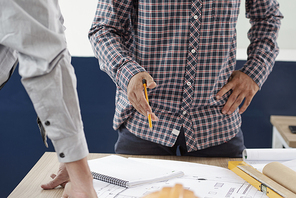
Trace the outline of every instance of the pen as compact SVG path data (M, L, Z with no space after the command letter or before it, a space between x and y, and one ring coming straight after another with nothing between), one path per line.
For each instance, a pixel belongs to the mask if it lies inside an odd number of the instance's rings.
M142 81L144 88L145 97L149 105L148 95L147 90L147 84L146 79L143 79ZM151 114L147 112L148 116L149 127L152 131L152 125Z

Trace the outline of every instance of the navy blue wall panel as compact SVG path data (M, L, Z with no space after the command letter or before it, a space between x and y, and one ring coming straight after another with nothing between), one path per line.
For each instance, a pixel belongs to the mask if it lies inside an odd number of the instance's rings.
M272 146L272 125L270 122L270 115L279 115L296 116L296 62L276 62L272 72L269 76L262 88L255 96L246 112L242 114L242 129L244 133L245 143L246 147L253 148L267 148ZM238 68L242 67L245 62L243 61L238 61L237 66Z
M27 94L20 81L20 77L17 70L8 82L0 92L0 161L0 198L7 197L43 154L45 151L54 151L50 140L48 140L49 148L45 147L42 141L36 121L37 116L33 108L33 106ZM109 76L100 70L96 58L77 58L73 57L72 62L77 78L77 86L85 132L90 152L114 153L114 145L117 138L117 132L113 130L112 125L115 103L115 86Z
M28 96L20 82L20 77L16 71L11 79L0 92L0 164L0 198L7 197L9 194L34 165L45 151L53 151L53 147L50 143L48 148L45 147L39 134L39 130L36 123L36 114L31 103ZM115 86L109 76L100 70L96 59L92 57L83 58L79 57L74 57L72 61L77 77L77 86L85 132L89 147L90 152L114 153L113 147L117 137L117 133L113 130L112 125L115 103ZM272 126L269 120L271 115L291 115L296 116L296 107L295 103L296 93L295 85L296 85L296 62L277 62L272 73L263 86L262 90L258 92L247 111L242 115L243 119L242 129L244 133L245 141L246 146L250 148L271 147L271 136ZM242 66L245 61L237 61L238 68Z

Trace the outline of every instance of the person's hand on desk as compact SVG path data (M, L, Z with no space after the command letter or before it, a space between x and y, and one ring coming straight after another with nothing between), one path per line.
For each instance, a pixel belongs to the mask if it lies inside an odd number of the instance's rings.
M66 167L64 163L60 163L59 169L56 176L56 174L53 174L50 176L53 180L46 184L41 185L41 187L45 190L53 189L59 186L62 186L64 188L67 182L68 183L70 181L68 173L66 169Z
M65 164L61 163L58 171L57 175L53 174L50 176L54 179L48 183L41 186L44 190L48 190L53 189L59 186L65 187L62 198L97 198L97 197L96 193L93 187L93 178L89 169L86 158L82 159L74 162L66 163Z

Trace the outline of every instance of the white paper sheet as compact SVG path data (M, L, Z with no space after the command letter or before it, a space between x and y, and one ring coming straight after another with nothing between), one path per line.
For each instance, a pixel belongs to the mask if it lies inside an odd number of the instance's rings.
M183 171L185 176L166 181L143 185L131 188L124 188L96 180L94 180L94 186L99 198L139 198L155 191L159 191L166 186L173 187L177 183L182 184L184 188L193 191L195 195L201 198L219 198L224 197L239 198L243 197L254 198L266 198L268 197L246 182L244 180L228 169L215 166L205 165L195 163L183 162L168 160L147 159L139 158L132 158L133 160L137 160L147 164L163 167L171 169Z

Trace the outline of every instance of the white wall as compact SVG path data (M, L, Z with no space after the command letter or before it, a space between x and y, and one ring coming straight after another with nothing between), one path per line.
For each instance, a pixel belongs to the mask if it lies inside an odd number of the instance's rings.
M278 0L280 6L280 10L284 16L279 34L278 40L278 44L280 48L280 53L276 60L291 61L296 61L296 0ZM247 32L250 27L249 21L245 17L245 0L241 0L240 14L238 19L237 28L237 38L238 46L237 44L238 50L238 59L243 59L244 61L247 57L246 53L246 49L249 43L247 36Z
M65 19L65 25L67 29L65 33L67 38L68 45L70 52L73 56L93 56L93 52L91 48L90 44L88 40L87 34L92 22L95 12L96 8L97 0L83 0L78 1L68 0L60 0L61 9ZM277 0L280 4L280 9L283 14L285 18L282 20L282 24L280 32L278 39L278 43L280 48L280 53L276 60L292 61L296 61L296 0ZM241 4L240 13L237 26L238 40L238 51L237 55L238 59L245 60L246 58L246 49L250 41L247 38L247 32L250 26L248 21L245 17L245 0L242 0Z
M69 50L72 56L94 56L90 43L88 39L88 32L91 26L95 13L97 5L97 0L59 0L60 7L65 20L64 24L66 28L65 32L67 40Z

